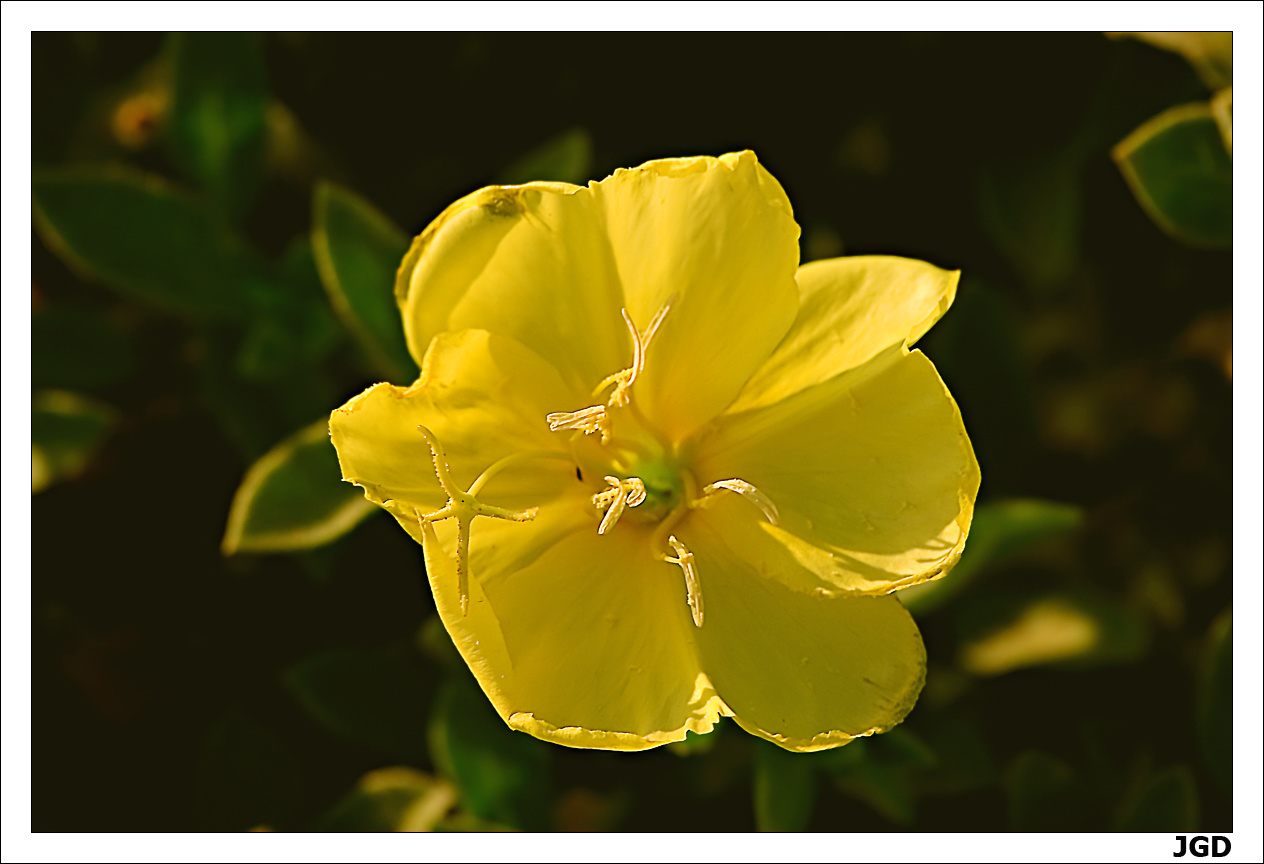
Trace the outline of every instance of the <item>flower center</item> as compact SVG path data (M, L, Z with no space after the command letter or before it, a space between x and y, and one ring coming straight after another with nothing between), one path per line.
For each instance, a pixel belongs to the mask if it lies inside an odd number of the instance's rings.
M695 625L702 626L703 612L701 588L692 554L672 531L689 509L703 506L722 491L733 491L754 502L774 525L778 521L776 507L751 484L737 478L716 481L701 489L672 446L649 425L638 409L631 390L645 364L646 350L671 306L669 301L654 317L644 334L636 328L626 310L621 310L633 344L633 364L605 378L592 392L596 398L613 384L609 401L571 412L551 412L546 418L551 431L573 430L571 449L580 479L591 483L602 477L605 484L591 499L600 520L596 531L605 536L623 519L656 525L651 538L651 553L659 560L679 566L685 578L687 599Z

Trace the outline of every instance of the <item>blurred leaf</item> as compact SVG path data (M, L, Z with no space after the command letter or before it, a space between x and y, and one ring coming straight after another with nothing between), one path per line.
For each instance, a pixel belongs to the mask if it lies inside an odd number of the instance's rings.
M426 618L418 632L417 644L421 652L450 672L459 672L465 669L465 663L438 615L432 614Z
M1112 155L1137 200L1153 221L1166 232L1186 243L1201 247L1228 248L1232 242L1232 162L1211 107L1207 102L1173 107L1146 122L1116 146Z
M1017 669L1048 664L1070 663L1076 666L1099 665L1133 661L1143 654L1147 641L1144 623L1135 611L1105 598L1083 592L996 595L977 601L959 623L968 634L960 651L960 666L974 674L988 676L1003 674Z
M704 734L688 731L684 740L677 742L670 742L666 747L679 756L703 755L710 752L714 747L719 739L722 728L727 724L718 720L710 732Z
M1133 799L1125 802L1113 823L1111 830L1138 833L1186 833L1199 830L1198 792L1192 773L1185 765L1175 765L1151 776Z
M131 372L134 361L131 344L128 339L99 308L85 304L61 302L35 312L31 321L31 351L32 385L37 388L93 389L116 384Z
M553 181L582 184L591 179L592 141L587 129L576 127L559 134L533 149L516 160L501 173L498 182L504 185L512 185L538 181Z
M972 790L995 783L998 772L980 722L965 708L946 714L935 722L923 724L928 738L927 751L935 755L936 761L932 768L917 778L916 788L929 793L955 794Z
M910 826L916 815L916 795L913 782L938 764L938 757L925 742L907 728L898 728L877 737L858 740L827 754L830 774L835 786L845 794L865 803L889 820L901 826Z
M1232 83L1232 32L1219 32L1198 31L1194 32L1113 32L1106 34L1114 38L1131 37L1159 48L1179 54L1186 59L1197 72L1209 89L1216 89Z
M753 795L757 828L761 831L804 831L810 822L817 793L814 759L807 754L789 752L771 743L760 740L755 745Z
M1209 103L1213 116L1216 121L1227 153L1232 157L1232 130L1233 108L1232 87L1227 87L1215 93Z
M1212 775L1226 792L1232 790L1233 756L1233 636L1231 611L1225 611L1213 624L1209 633L1197 691L1196 718L1201 753Z
M54 483L75 477L86 468L117 421L117 412L111 407L71 392L49 390L33 393L31 427L32 449L32 493L38 493Z
M1071 768L1059 759L1040 751L1028 751L1019 755L1009 766L1003 782L1008 801L1010 826L1013 831L1034 832L1047 832L1080 830L1084 812L1084 796Z
M187 175L202 185L231 216L238 217L246 211L260 182L266 139L268 96L262 34L241 32L172 33L169 44L172 73L172 97L167 132L173 159Z
M434 830L456 802L457 792L448 782L408 767L399 766L379 769L365 774L351 791L323 817L318 821L313 830L323 832L418 832Z
M214 830L242 830L264 824L274 825L292 816L300 802L304 790L300 763L281 738L239 709L231 709L213 724L202 741L197 770L198 810Z
M1008 499L980 505L976 508L965 548L957 565L943 578L902 590L898 596L906 607L920 614L932 611L957 594L983 570L1048 539L1066 534L1077 528L1082 519L1082 509L1073 505L1037 499Z
M429 725L430 757L443 774L455 782L461 792L463 805L476 817L520 829L541 829L546 823L549 746L507 726L469 675L451 676L440 689Z
M86 278L96 279L128 297L188 316L246 316L252 311L262 274L262 263L222 225L207 215L196 201L174 190L157 177L114 169L86 168L36 171L33 181L36 226L47 246Z
M348 532L376 508L358 488L342 481L336 452L329 439L328 420L322 419L285 439L250 467L234 497L222 546L225 555L241 552L269 552L311 548L330 542Z
M408 247L408 237L382 214L357 195L332 183L322 183L316 189L313 206L314 220L311 243L323 285L336 312L364 349L381 374L391 381L406 383L416 379L418 369L408 352L403 333L403 326L393 292L396 272Z
M982 223L992 240L1026 282L1036 288L1042 289L1062 283L1072 275L1079 260L1083 213L1083 197L1081 185L1081 161L1076 151L1069 149L1065 152L985 166L980 181L980 202Z
M387 754L412 761L424 759L425 749L425 727L428 707L426 696L433 684L419 655L409 646L387 646L368 649L333 649L321 652L287 669L284 675L285 686L312 718L328 731L345 739Z

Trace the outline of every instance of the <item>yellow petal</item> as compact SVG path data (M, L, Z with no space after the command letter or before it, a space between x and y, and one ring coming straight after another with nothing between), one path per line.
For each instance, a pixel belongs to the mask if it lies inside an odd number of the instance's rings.
M648 555L649 528L628 526L599 537L588 488L577 483L572 493L542 507L533 522L475 521L471 541L469 614L461 615L453 559L455 540L450 522L421 528L431 584L442 620L495 708L510 725L540 738L569 746L634 751L684 739L686 731L708 732L725 708L697 664L694 634L679 569Z
M915 623L894 597L817 597L790 590L776 580L766 578L728 546L731 536L717 534L703 523L693 524L684 539L695 555L707 616L697 635L702 665L740 726L787 749L806 752L841 745L856 737L884 731L902 720L912 708L925 679L925 651Z
M792 322L797 308L798 229L783 189L749 151L711 158L661 160L615 174L592 189L603 210L626 305L635 324L644 330L664 304L672 304L647 352L645 368L635 387L640 409L670 440L679 441L725 408L737 394L744 382L766 359Z
M735 476L754 485L778 507L781 519L777 528L754 516L743 517L734 502L718 500L696 516L724 535L738 554L797 590L881 594L940 576L958 560L968 532L980 474L958 410L929 359L898 344L862 366L773 405L720 418L710 436L699 442L695 470L700 485Z
M642 333L668 302L672 307L651 344L635 393L643 411L668 437L678 441L724 408L769 354L793 321L797 304L798 228L783 190L749 151L717 158L660 160L616 174L584 188L554 182L482 189L451 205L416 241L401 266L396 285L410 351L418 357L433 336L447 329L480 328L515 338L549 361L570 385L585 390L630 365L633 349L619 310L625 307Z
M517 339L552 364L570 384L587 395L597 382L626 365L631 352L621 314L622 298L603 223L588 189L560 183L534 183L523 186L484 188L452 204L415 240L400 269L396 285L408 346L414 358L420 358L434 336L446 330L484 329Z
M578 398L547 362L514 340L482 331L470 331L442 334L433 340L417 383L407 388L379 383L332 413L329 426L345 479L364 487L367 497L380 504L395 501L397 519L413 519L413 511L430 512L445 504L428 446L417 426L428 426L445 449L454 479L463 491L484 471L510 454L535 451L565 452L565 440L548 430L544 417L548 411ZM526 461L496 478L492 503L517 507L519 497L545 497L553 481L546 479L573 469L560 469L558 460Z
M770 404L863 363L890 346L901 343L911 346L945 313L954 300L960 271L946 271L922 261L890 256L856 256L808 263L797 270L800 304L797 319L769 359L751 379L729 411L734 412Z

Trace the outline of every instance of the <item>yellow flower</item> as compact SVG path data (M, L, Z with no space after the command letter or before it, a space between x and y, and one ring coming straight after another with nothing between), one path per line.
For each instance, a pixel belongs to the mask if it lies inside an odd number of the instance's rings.
M654 161L583 188L554 182L482 189L451 205L417 238L401 266L396 289L410 349L423 368L413 387L378 384L332 414L331 429L344 474L421 542L439 615L491 701L510 726L567 746L637 750L708 732L721 715L785 748L811 752L890 728L910 711L925 678L925 653L916 625L891 591L941 576L958 560L969 527L980 474L956 406L928 358L909 347L944 313L954 297L958 274L905 258L856 256L798 266L798 228L782 188L749 151L730 155Z

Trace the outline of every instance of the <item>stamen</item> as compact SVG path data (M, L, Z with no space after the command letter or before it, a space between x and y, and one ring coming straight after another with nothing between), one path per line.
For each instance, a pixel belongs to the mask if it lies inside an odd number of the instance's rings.
M477 515L517 522L525 522L534 519L538 511L537 506L524 511L514 511L485 504L476 498L473 490L480 485L478 480L471 487L471 491L463 492L453 483L445 451L432 431L419 424L418 429L429 446L440 486L448 497L448 502L438 510L428 514L415 513L420 526L430 525L451 518L457 519L457 537L456 566L458 581L458 592L463 617L468 613L469 598L468 581L468 562L471 523Z
M593 391L594 398L612 383L616 386L607 404L616 407L626 407L629 403L629 390L644 367L645 354L653 337L669 310L674 296L659 310L651 321L644 335L638 331L626 309L620 309L633 343L633 361L630 367L615 373L602 380Z
M701 589L694 563L694 556L675 535L670 535L667 539L677 557L673 558L669 557L665 558L667 562L679 565L683 569L687 592L687 599L695 626L701 627L703 623L703 603Z
M623 480L613 476L606 476L605 479L610 487L594 495L592 501L599 511L603 508L607 508L598 529L599 536L615 526L626 507L636 507L646 499L646 490L643 480L635 477Z
M779 515L776 507L770 498L751 484L743 480L735 478L709 484L702 489L701 496L694 504L701 504L709 497L717 493L721 490L726 490L738 493L759 507L771 524L779 525Z
M603 444L608 443L610 436L609 419L604 406L597 405L573 412L559 412L551 413L546 416L550 431L560 431L570 429L577 429L589 434L600 432Z

